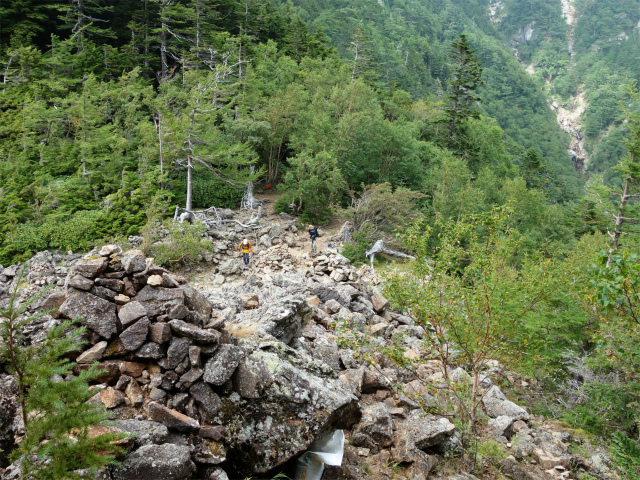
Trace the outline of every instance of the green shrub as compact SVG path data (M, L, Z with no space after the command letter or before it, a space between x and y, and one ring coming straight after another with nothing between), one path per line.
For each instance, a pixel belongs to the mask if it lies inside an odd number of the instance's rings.
M619 432L614 433L611 448L611 457L618 471L629 479L634 480L640 480L640 444L636 441L627 437Z
M208 208L212 206L223 208L237 208L241 201L245 191L233 187L226 184L213 175L204 170L194 172L192 191L192 206L195 208ZM186 192L187 180L186 175L182 175L177 183L176 189L174 191L177 202L181 205L186 205Z
M191 265L199 262L204 254L211 251L211 241L202 238L206 230L206 226L201 223L191 224L174 222L168 227L169 233L162 243L157 243L150 246L149 250L150 254L155 258L155 262L160 265L170 266L180 263L187 265Z
M341 253L350 260L353 265L363 264L368 262L365 252L372 247L372 243L370 240L370 235L366 226L361 231L355 232L351 235L350 241L343 246Z

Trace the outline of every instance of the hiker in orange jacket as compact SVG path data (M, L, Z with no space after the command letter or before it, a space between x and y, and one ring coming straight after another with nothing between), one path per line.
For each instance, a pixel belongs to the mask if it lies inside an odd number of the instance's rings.
M245 265L249 265L248 264L250 260L250 257L249 252L253 253L252 245L251 244L248 240L249 239L244 239L242 243L240 244L238 248L239 248L243 256L243 261Z

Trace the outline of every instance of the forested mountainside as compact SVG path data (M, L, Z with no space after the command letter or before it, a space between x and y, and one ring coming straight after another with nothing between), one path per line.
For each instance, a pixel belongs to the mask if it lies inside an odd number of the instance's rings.
M623 151L620 146L625 135L619 108L620 102L628 104L629 98L625 90L627 82L637 82L640 78L640 14L636 0L609 1L555 0L525 2L509 1L492 1L493 23L517 53L523 66L544 84L551 99L560 110L559 116L566 121L564 127L574 140L573 146L584 151L588 172L602 173L607 180L617 175L612 169Z
M520 423L526 447L506 451L509 423L481 453L477 436L492 425L481 415L486 367L505 364L519 375L534 376L539 390L529 397L532 412L568 422L575 430L577 455L600 443L610 455L598 465L564 462L582 480L615 468L621 478L640 479L639 417L640 393L640 279L638 201L640 197L640 96L631 84L638 79L638 14L633 1L317 0L86 0L82 2L22 0L0 3L0 298L21 297L49 282L60 286L56 306L68 295L79 301L66 315L72 320L87 302L109 303L104 341L135 336L135 350L109 345L128 358L139 358L150 322L126 333L116 319L116 302L127 303L144 290L166 310L161 288L176 289L178 280L156 264L202 272L208 289L254 293L264 285L269 297L285 296L283 288L316 295L313 328L319 327L334 353L341 341L373 368L392 364L426 380L429 396L442 386L454 407L453 419L465 438L451 448L467 468L499 478L496 459L515 453L515 466L537 448ZM232 324L239 303L237 297L221 300L213 292L217 313L209 323L187 311L171 313L215 330ZM25 309L4 303L0 334L15 341L11 328L26 328ZM251 236L264 283L239 264L237 243ZM305 251L309 223L334 229L321 254ZM156 385L178 396L177 379L189 368L185 341L180 341L180 359L167 370L181 369ZM378 241L414 260L400 266L373 259L370 250ZM176 205L189 209L225 207L191 225L172 221ZM276 192L268 220L261 218L249 184L259 193ZM450 366L473 376L471 391L447 372ZM348 263L372 263L362 284L355 270ZM335 353L336 371L358 364ZM18 264L30 258L26 290ZM169 313L155 309L150 315L161 325ZM97 311L91 329L101 328L103 313ZM501 387L514 386L513 376L500 377ZM0 341L0 366L10 362ZM339 324L347 327L340 341L333 335ZM155 329L185 333L182 325ZM91 250L105 239L114 246ZM379 317L390 304L395 314ZM374 295L367 281L388 299ZM187 306L188 293L176 293Z
M81 4L14 2L1 8L1 43L3 64L2 107L0 224L3 262L46 248L85 248L98 237L135 233L170 204L184 204L187 165L196 165L194 198L196 206L235 204L248 178L260 178L273 185L285 181L289 200L296 196L312 217L322 217L320 205L348 203L347 191L385 181L431 195L452 167L457 181L445 183L457 201L443 200L449 212L482 211L497 201L524 196L516 191L533 187L538 207L526 210L522 228L531 232L533 245L568 234L566 209L553 204L575 202L581 193L579 176L569 162L565 142L542 93L493 31L485 4L443 2L436 5L416 3L396 7L370 2L316 11L319 16L312 20L304 8L260 2L90 2ZM458 34L465 31L483 70L478 86L482 119L473 117L465 128L465 144L454 144L443 125L452 73L449 47ZM478 189L477 202L462 202L462 188ZM346 37L332 50L327 34L337 37L337 32ZM319 193L318 202L300 194L301 190ZM361 45L357 60L350 51L352 45ZM529 177L521 187L517 176ZM390 31L395 31L395 42L388 41Z

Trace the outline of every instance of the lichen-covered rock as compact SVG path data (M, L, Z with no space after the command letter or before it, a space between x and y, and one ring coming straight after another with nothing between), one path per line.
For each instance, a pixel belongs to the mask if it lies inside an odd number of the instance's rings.
M136 301L130 301L119 310L118 315L123 329L127 328L140 318L144 317L147 313L145 308L140 302Z
M188 285L183 285L181 289L184 293L184 303L187 308L196 312L201 315L204 319L208 319L211 315L213 308L212 303L200 292L194 288Z
M189 391L191 396L202 409L207 417L207 420L213 420L222 407L222 403L218 395L213 391L209 385L203 382L200 382L192 385Z
M184 292L182 289L158 287L147 285L138 292L135 299L142 304L145 308L148 316L154 317L164 313L169 305L170 306L184 303Z
M209 383L218 386L222 385L231 378L244 354L243 350L236 346L229 344L224 344L216 351L215 356L208 361L205 367L204 380Z
M146 262L143 253L139 250L131 250L126 252L122 255L121 262L122 266L127 274L135 273L144 271L146 268Z
M68 283L68 286L84 291L88 291L92 289L95 283L90 279L86 277L79 274L77 274L71 278Z
M104 271L108 265L108 259L104 258L93 258L85 261L76 265L75 268L75 272L87 278L92 279Z
M117 333L116 305L110 302L83 291L72 289L69 293L66 300L60 307L59 311L67 318L74 319L82 316L82 323L105 339L109 339Z
M0 449L0 468L5 467L9 465L8 454L12 451L15 446L15 436L17 432L13 430L15 425L14 419L19 410L19 404L17 398L17 382L10 376L6 375L2 375L0 382Z
M182 320L171 320L169 324L173 333L193 340L201 343L210 344L218 344L220 337L220 333L214 330L201 329Z
M135 351L143 345L147 337L150 326L150 320L146 317L144 317L135 323L122 332L119 337L127 351Z
M352 441L354 445L368 448L374 451L391 446L393 442L393 425L388 406L382 402L371 406L365 407L362 412L362 418L354 429L352 436Z
M523 408L508 400L499 387L494 385L487 392L482 399L487 415L492 418L496 418L500 416L506 416L511 417L517 420L528 420L530 416L528 412Z
M190 457L190 449L185 446L167 443L160 445L144 445L125 458L121 465L114 469L112 476L113 480L184 480L188 478L195 472L196 468Z
M284 343L289 343L309 321L313 311L304 298L300 297L287 297L275 303L251 310L245 310L238 315L232 322L234 328L241 329L245 328L254 329L258 332L272 336Z
M296 366L276 353L257 350L250 354L238 367L233 377L235 389L240 386L245 371L249 370L256 374L250 389L260 398L242 398L235 394L224 399L220 423L227 427L226 440L227 456L237 470L244 474L264 473L306 450L313 441L332 430L346 428L358 421L360 414L357 398L353 395L336 380L320 377L313 373L311 364L303 368L304 360L298 357ZM316 372L321 366L315 365Z
M439 418L434 416L426 415L420 410L412 410L405 420L397 422L397 428L395 432L395 447L391 449L394 460L401 462L412 462L415 455L415 450L424 450L444 443L448 438L452 436L455 430L455 426L446 418Z

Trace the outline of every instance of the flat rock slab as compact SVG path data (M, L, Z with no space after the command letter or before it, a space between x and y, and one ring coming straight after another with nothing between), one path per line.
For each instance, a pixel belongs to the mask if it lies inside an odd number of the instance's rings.
M336 429L347 428L359 420L360 414L357 398L353 395L336 380L320 377L315 373L320 367L309 360L297 358L296 367L288 360L275 353L258 349L245 358L233 375L233 388L250 392L253 398L242 398L232 395L223 399L220 423L227 427L226 439L227 457L240 474L250 475L267 472L306 450L313 441Z
M166 309L168 305L173 306L179 304L183 304L185 295L183 289L179 288L172 288L156 287L148 285L138 292L136 296L136 301L140 302L145 307L147 314L152 317L165 313Z
M104 258L95 258L93 259L89 259L75 266L75 272L85 277L90 279L94 278L105 270L108 265L108 259Z
M171 320L169 324L173 333L180 336L192 339L197 342L208 344L218 344L221 334L215 330L208 330L199 328L182 320Z
M98 343L78 356L76 362L80 364L90 364L94 362L98 361L102 359L102 355L107 347L108 343L109 342L103 341Z
M190 449L186 446L165 443L161 445L145 445L126 457L120 466L114 469L112 476L113 480L184 480L190 477L196 470L195 464L191 460Z
M209 383L218 386L222 385L231 378L244 354L243 350L236 346L228 344L222 344L211 359L206 363L204 375L204 380Z
M121 333L119 337L123 344L124 348L128 351L135 351L143 345L147 337L151 323L147 317L143 317Z
M109 339L117 333L117 328L116 305L110 302L83 291L73 289L69 292L66 300L59 308L60 313L70 319L81 317L82 323L105 339Z
M140 302L136 301L130 301L119 310L118 315L123 329L127 328L140 318L144 317L147 313L145 308Z
M181 413L163 406L155 402L151 402L148 406L148 413L150 418L155 421L161 423L171 430L187 433L197 432L200 427L200 425L198 421Z

